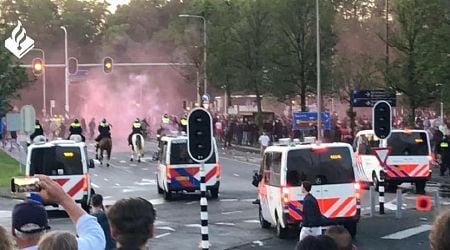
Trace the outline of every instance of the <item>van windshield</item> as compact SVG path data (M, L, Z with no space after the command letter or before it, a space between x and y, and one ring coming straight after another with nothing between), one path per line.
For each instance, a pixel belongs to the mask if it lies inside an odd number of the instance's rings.
M391 147L391 151L390 155L398 156L403 155L429 155L428 141L427 136L425 132L393 132L387 142L389 147Z
M186 140L179 142L174 140L171 144L170 157L170 163L171 165L184 164L193 164L195 163L190 157L188 153L187 142ZM214 151L211 158L205 163L207 164L215 164L216 162L215 151Z
M287 157L287 176L286 178L288 186L300 186L302 182L306 180L316 185L350 183L354 181L354 175L350 150L345 147L333 147L331 148L309 149L301 149L289 151Z
M30 175L39 174L43 174L52 176L59 175L83 175L83 166L82 162L80 149L77 147L67 147L53 146L55 147L43 148L34 148L31 153L30 171Z

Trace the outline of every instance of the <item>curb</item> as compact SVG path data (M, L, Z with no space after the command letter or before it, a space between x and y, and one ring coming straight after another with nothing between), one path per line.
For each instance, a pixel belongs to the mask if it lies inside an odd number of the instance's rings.
M12 199L25 200L27 199L25 194L15 194L10 191L9 188L0 188L0 196L1 198Z

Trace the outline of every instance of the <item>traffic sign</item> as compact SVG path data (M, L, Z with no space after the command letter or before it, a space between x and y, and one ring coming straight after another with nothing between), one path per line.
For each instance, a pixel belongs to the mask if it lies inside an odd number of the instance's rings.
M385 166L387 159L391 152L391 148L390 147L382 148L373 147L371 150L378 160L381 166Z
M15 113L9 112L6 115L6 125L7 131L11 132L12 131L19 131L21 126L20 118L20 114L19 113Z
M26 105L21 108L20 116L21 120L21 131L28 133L30 133L34 132L35 128L35 124L36 116L34 107L31 105Z
M383 101L387 101L391 106L395 107L396 105L396 96L395 92L389 92L385 90L353 90L352 93L352 106L355 107L371 107L377 102L383 100Z
M317 112L293 112L293 119L292 130L313 130L315 125L316 127L317 125ZM331 128L331 124L330 113L328 112L322 112L321 115L321 119L322 129L326 130L330 130Z

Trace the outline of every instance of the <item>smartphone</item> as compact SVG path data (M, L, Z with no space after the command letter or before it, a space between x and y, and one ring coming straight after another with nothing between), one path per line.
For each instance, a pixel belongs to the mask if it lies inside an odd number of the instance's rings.
M11 180L11 191L14 193L36 192L40 192L41 188L39 184L39 179L34 177L13 177Z

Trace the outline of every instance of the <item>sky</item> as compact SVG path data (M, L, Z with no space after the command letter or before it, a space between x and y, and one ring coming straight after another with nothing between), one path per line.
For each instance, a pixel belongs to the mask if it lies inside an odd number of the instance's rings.
M112 12L116 12L115 11L117 7L117 5L126 4L127 4L131 1L129 0L105 0L112 5L110 6L109 10ZM104 1L102 0L97 0L100 1Z

